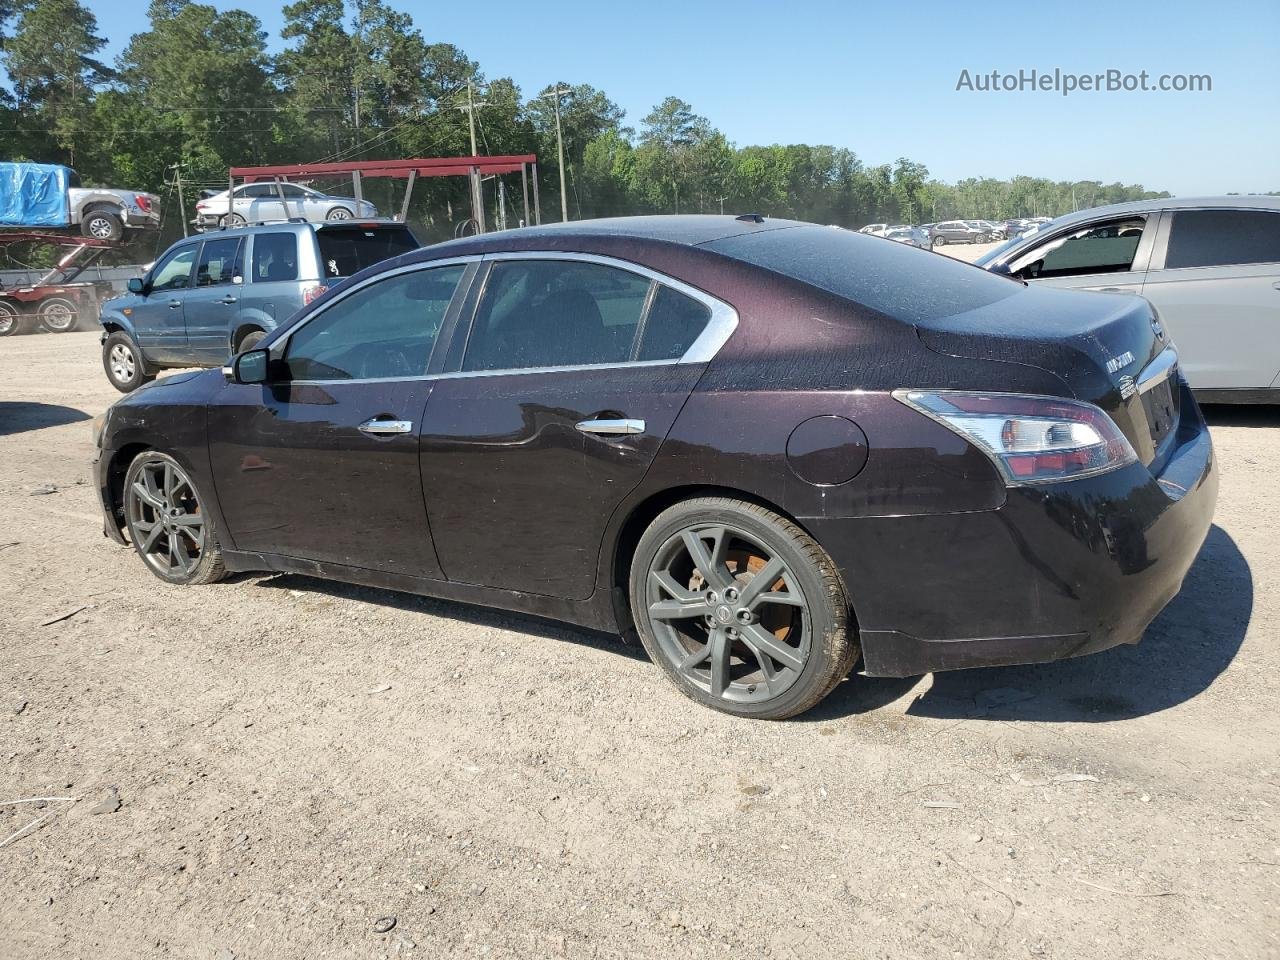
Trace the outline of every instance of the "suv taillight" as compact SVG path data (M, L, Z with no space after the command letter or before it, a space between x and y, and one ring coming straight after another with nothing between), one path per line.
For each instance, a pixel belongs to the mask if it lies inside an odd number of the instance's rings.
M1137 462L1137 457L1128 440L1105 412L1091 404L1059 398L1016 394L949 391L896 390L894 395L898 400L956 432L987 454L1010 486L1073 480L1106 472Z
M151 208L151 202L149 197L145 194L135 194L134 198L137 205L143 212L149 212Z
M324 284L317 283L308 285L303 288L303 301L304 305L308 305L321 296L329 288Z

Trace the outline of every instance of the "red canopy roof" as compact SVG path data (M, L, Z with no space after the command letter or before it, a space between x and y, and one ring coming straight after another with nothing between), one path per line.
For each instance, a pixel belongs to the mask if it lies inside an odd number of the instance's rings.
M528 155L476 156L359 161L244 167L232 167L229 172L231 177L244 179L248 182L265 179L347 174L358 173L367 177L406 177L415 170L419 177L468 175L476 167L482 175L518 172L526 165L538 162L535 154Z

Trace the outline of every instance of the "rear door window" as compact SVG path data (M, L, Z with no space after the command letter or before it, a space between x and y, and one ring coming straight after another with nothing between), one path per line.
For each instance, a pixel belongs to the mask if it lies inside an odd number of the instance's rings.
M252 279L256 282L273 282L292 281L298 279L297 235L289 232L263 233L254 235L252 241Z
M1023 257L1014 266L1014 272L1025 279L1088 275L1131 271L1145 225L1145 218L1132 217L1087 225L1054 238Z
M539 259L502 261L493 264L476 314L462 366L465 371L507 370L620 363L631 361L636 335L654 282L628 271L596 263Z
M231 283L234 277L242 275L243 269L241 255L243 238L223 238L206 241L203 245L196 272L196 286L201 287Z
M1164 268L1203 267L1280 262L1280 213L1260 211L1218 210L1188 210L1173 212Z
M328 278L349 277L367 267L418 248L419 244L408 229L403 227L374 229L355 227L326 227L316 231L324 276Z

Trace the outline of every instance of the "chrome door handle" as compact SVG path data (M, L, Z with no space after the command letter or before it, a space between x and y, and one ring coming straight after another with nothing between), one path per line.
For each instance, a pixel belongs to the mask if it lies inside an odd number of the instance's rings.
M576 428L581 432L590 434L623 436L643 433L646 428L646 422L642 419L587 419L576 424Z
M183 305L181 299L171 299L168 303L169 308L177 308Z
M232 305L238 302L237 297L227 296L220 298L217 302L227 305Z
M412 421L379 419L374 418L363 423L357 428L363 433L376 436L387 436L412 433L413 425Z

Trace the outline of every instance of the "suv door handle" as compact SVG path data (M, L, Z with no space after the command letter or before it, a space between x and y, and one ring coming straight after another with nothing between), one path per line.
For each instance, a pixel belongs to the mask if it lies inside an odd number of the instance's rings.
M413 425L412 421L381 419L373 418L359 425L358 429L365 434L377 436L387 436L412 433Z
M642 419L587 419L576 424L576 428L581 432L590 434L620 436L642 434L646 428L646 422Z
M176 299L171 299L168 303L169 308L177 308L182 306L182 300Z
M228 305L232 305L238 302L237 298L230 295L220 298L217 302Z

